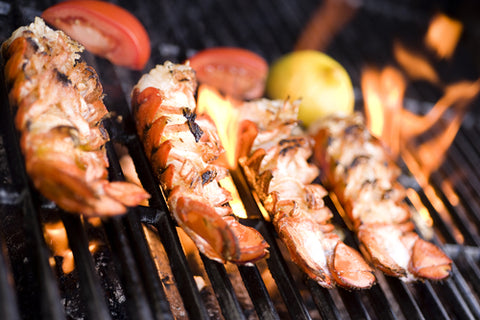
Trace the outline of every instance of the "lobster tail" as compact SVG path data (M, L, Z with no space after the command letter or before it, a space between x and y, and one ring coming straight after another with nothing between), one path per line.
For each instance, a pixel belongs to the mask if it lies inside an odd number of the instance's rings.
M141 78L139 82L132 91L132 107L136 121L137 131L143 143L146 154L162 186L166 192L169 206L177 223L190 237L201 252L211 259L221 262L251 263L268 255L268 245L258 231L239 223L232 214L232 210L228 203L231 199L231 194L219 185L219 181L228 174L227 169L214 163L224 151L213 123L207 116L197 117L195 110L196 106L194 95L197 86L195 74L188 65L177 65L167 61L164 65L159 65Z

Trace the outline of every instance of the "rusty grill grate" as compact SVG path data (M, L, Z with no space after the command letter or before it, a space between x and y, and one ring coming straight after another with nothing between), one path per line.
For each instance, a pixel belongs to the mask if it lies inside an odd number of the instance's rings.
M101 220L99 226L61 211L34 191L25 172L2 78L0 120L0 319L170 319L174 318L277 319L349 319L480 319L480 170L479 126L474 108L467 116L442 166L431 177L432 194L420 188L406 170L402 182L414 189L435 222L435 242L442 244L455 263L452 277L445 281L407 284L395 279L378 274L379 283L369 291L326 290L299 274L282 248L271 225L260 219L243 221L259 230L271 246L270 258L254 266L225 266L201 257L201 265L191 266L176 228L169 215L162 192L156 183L135 133L128 105L130 90L141 74L116 67L87 53L83 56L99 73L107 96L104 104L122 118L123 122L109 121L107 126L112 138L107 150L111 164L110 173L112 179L124 179L118 155L113 143L126 147L144 187L152 194L151 206L131 209L126 216ZM318 5L318 1L233 1L205 0L197 4L186 1L159 0L140 3L117 1L141 18L151 36L153 52L147 69L167 59L179 62L197 50L214 45L239 46L255 51L270 61L291 50L310 15ZM449 2L405 1L396 4L375 0L355 3L359 9L355 17L334 39L327 51L346 67L357 88L362 64L368 62L382 64L390 62L392 38L399 37L409 38L425 31L429 15L437 9L456 10L457 6ZM10 2L0 1L1 42L16 28L28 23L52 2L23 0ZM43 234L42 226L52 221L63 221L75 262L75 270L66 274L58 267L52 268L49 260L54 259L57 267L66 258L52 255ZM479 77L468 41L459 51L461 64L455 64L455 72L469 77ZM434 89L421 85L408 92L410 100L420 113L437 96ZM172 275L164 276L147 241L150 233L158 237L168 259ZM249 210L259 211L241 176L234 174L234 179ZM180 310L167 297L173 291L178 292L184 309ZM199 288L195 275L205 273L208 290ZM353 236L346 231L346 243L356 246ZM93 241L100 245L92 255L88 246ZM334 222L347 229L337 213ZM336 213L334 204L329 197L326 202ZM247 297L240 296L237 281ZM450 196L452 189L457 196L453 201Z

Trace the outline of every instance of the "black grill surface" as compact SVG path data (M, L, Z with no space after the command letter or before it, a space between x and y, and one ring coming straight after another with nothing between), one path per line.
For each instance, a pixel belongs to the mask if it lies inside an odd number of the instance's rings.
M429 212L434 222L433 241L442 246L454 261L453 276L442 282L405 283L378 273L378 285L366 291L327 290L303 276L291 262L270 224L259 218L242 221L259 230L271 246L271 257L253 266L225 266L201 257L196 260L183 250L181 238L173 222L136 136L129 108L129 93L142 74L115 66L86 52L82 57L98 71L106 94L105 105L123 121L110 120L106 125L113 140L108 146L111 179L124 180L118 145L128 150L143 185L152 195L150 206L131 209L126 216L95 221L62 212L52 203L45 200L33 189L25 171L2 77L0 110L0 319L212 319L469 319L480 319L480 163L480 127L477 120L478 100L471 108L443 164L431 177L429 190L422 190L406 169L401 181L414 190L423 208ZM270 62L292 50L308 20L322 2L315 0L290 1L286 0L205 0L201 1L163 0L137 2L113 1L128 9L144 23L152 40L152 55L145 71L166 60L181 62L197 51L210 46L237 46L256 51ZM348 2L357 8L355 15L334 37L325 50L347 68L358 90L362 67L368 64L381 67L394 62L392 56L393 40L400 40L412 47L423 48L422 39L432 15L441 10L464 21L465 30L452 62L441 61L436 66L445 82L478 78L478 12L475 1L405 1L354 0ZM7 39L13 30L29 23L54 1L0 1L0 41ZM75 270L66 274L61 267L68 257L53 254L43 232L45 224L63 222L75 262ZM418 83L407 88L407 97L416 111L423 112L440 96L435 88L424 83ZM233 177L249 210L261 216L241 176L233 172ZM347 243L356 247L355 240L338 215L333 201L328 198L327 203L335 212L335 222L344 230ZM158 253L147 239L155 238L162 248ZM205 286L199 285L199 276L203 276ZM360 93L357 89L357 104L361 105ZM97 245L92 254L88 247L93 244ZM167 258L166 263L159 262L162 255Z

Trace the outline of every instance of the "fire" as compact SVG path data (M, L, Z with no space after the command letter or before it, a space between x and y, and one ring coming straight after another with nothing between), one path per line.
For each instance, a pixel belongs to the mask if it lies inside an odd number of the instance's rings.
M243 218L247 218L248 216L245 208L242 201L241 200L235 185L231 176L229 175L228 175L220 181L220 185L231 193L233 198L230 202L229 200L229 205L231 206L232 210L237 217Z
M63 273L67 274L73 271L75 267L73 254L69 247L69 245L66 231L62 222L58 221L59 222L49 222L44 225L44 236L47 244L50 248L54 256L59 256L63 258L62 267ZM53 258L50 264L54 264Z
M413 173L420 179L422 183L426 183L431 173L437 169L442 162L445 154L457 133L468 107L480 90L480 80L474 81L461 81L457 83L443 85L440 80L438 74L426 57L408 50L399 42L395 40L393 51L396 59L402 70L389 66L380 71L370 68L365 69L362 75L361 83L365 104L365 111L367 118L367 124L372 133L389 145L395 157L401 155ZM426 44L431 48L435 48L441 57L450 57L458 41L462 27L460 23L453 20L440 13L433 19L425 38ZM417 115L404 108L404 93L408 84L403 72L411 80L422 80L427 81L443 89L444 94L425 115ZM448 49L437 43L438 36L444 42L448 43Z
M209 115L215 123L220 139L225 150L227 164L231 170L236 170L237 164L237 153L236 148L238 132L238 124L235 120L237 118L237 112L234 106L236 102L233 98L224 97L214 89L203 84L199 88L197 102L197 114L205 113ZM228 175L220 181L221 186L229 191L232 195L233 199L229 203L235 215L242 218L247 218L247 212L241 200L235 185L231 176Z
M72 251L70 248L67 233L65 227L61 221L54 222L48 222L44 224L44 238L51 251L53 256L63 257L61 267L64 274L68 274L74 270L75 268L74 256ZM90 241L88 248L91 253L94 253L99 247L99 243L96 241ZM56 263L54 257L50 258L50 265L54 267L55 263ZM91 220L95 222L98 218L94 219Z
M418 80L425 80L431 83L439 83L439 78L437 73L429 61L423 56L417 53L414 53L408 50L407 50L399 41L395 41L393 50L394 56L396 60L411 79Z
M423 189L438 213L444 221L449 221L458 242L463 243L462 234L454 225L451 217L429 182L430 174L436 170L441 165L449 147L453 141L471 102L480 93L480 79L474 82L464 81L447 86L444 91L444 95L436 102L426 115L417 115L403 108L403 95L406 84L399 71L390 67L380 71L370 68L365 70L362 76L362 88L364 96L367 124L374 135L390 146L393 156L402 158ZM419 216L426 226L431 225L431 218L428 212L424 207L419 205L420 201L411 201L416 205ZM453 205L458 204L458 199L450 184L444 183L442 187ZM415 199L410 191L409 196L410 200ZM428 139L419 139L426 135ZM417 225L422 224L417 219Z
M236 138L238 134L238 125L235 119L237 119L236 113L236 109L234 108L235 100L232 98L222 96L214 89L205 85L201 85L199 88L197 102L197 114L205 113L209 115L215 123L220 139L225 150L228 164L231 169L235 169L237 165L236 156Z
M312 12L311 17L299 37L295 46L295 50L315 50L324 51L338 32L341 31L344 26L353 19L357 11L360 6L360 2L356 1L325 0L320 2L321 4Z
M452 221L448 213L429 181L430 175L439 168L461 125L463 119L469 107L480 91L480 79L476 81L461 81L449 84L442 82L432 64L425 56L407 49L399 42L395 40L393 50L395 59L401 69L392 66L388 66L382 69L366 68L362 74L361 83L367 124L372 133L387 144L390 148L394 157L401 157L420 185L436 210L445 221ZM462 31L462 24L442 14L437 14L432 21L425 37L425 45L437 53L438 58L450 58L454 51ZM431 103L431 107L424 115L417 114L405 108L404 93L409 84L408 80L420 80L429 82L444 92L436 103ZM416 208L421 218L427 226L431 225L431 216L410 189L409 197ZM454 206L458 202L458 198L449 183L445 183L441 186ZM461 233L451 224L458 241L462 243Z
M450 58L454 52L463 30L463 25L460 21L453 19L442 13L439 13L433 17L425 37L425 42L429 48L436 52L440 58Z
M389 145L394 157L401 155L404 159L412 172L423 176L423 180L427 180L430 174L439 167L447 150L455 137L470 104L480 91L480 80L474 81L464 81L445 86L444 94L433 106L426 115L417 115L405 109L403 99L406 83L399 70L392 67L387 67L380 71L369 68L364 71L361 82L365 105L365 111L369 128L373 134ZM428 139L419 139L428 134Z
M399 139L401 123L397 121L396 115L401 114L403 100L406 84L402 74L396 69L392 67L387 67L381 71L371 68L365 69L361 80L361 86L364 93L364 97L367 125L373 134L384 141L389 145L393 155L396 157L400 151Z

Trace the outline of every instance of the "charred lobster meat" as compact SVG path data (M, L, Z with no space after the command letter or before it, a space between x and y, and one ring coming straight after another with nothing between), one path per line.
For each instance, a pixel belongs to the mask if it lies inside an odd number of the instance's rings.
M359 113L347 116L333 115L319 121L310 129L315 140L314 159L322 170L323 182L336 194L346 213L346 218L358 238L362 252L373 265L388 275L399 277L406 281L421 279L441 280L449 276L452 262L439 247L421 238L415 231L411 216L411 208L405 203L406 190L397 180L400 174L400 169L390 158L385 146L366 129L363 116Z

